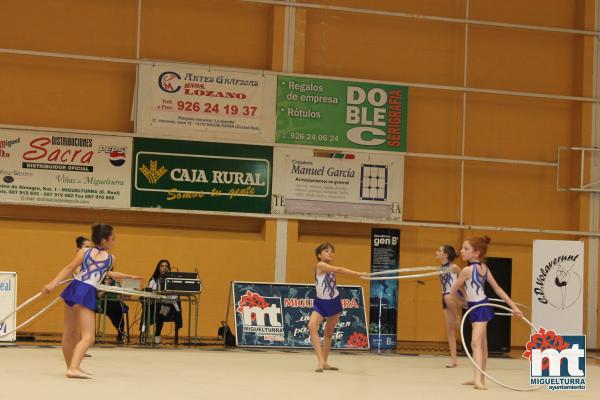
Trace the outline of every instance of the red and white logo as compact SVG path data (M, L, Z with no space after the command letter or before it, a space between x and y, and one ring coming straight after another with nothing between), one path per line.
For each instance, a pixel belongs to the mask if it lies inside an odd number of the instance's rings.
M13 140L5 139L0 139L0 158L9 158L11 154L10 155L9 149L15 145L20 143L20 138L16 138L18 139L11 139Z

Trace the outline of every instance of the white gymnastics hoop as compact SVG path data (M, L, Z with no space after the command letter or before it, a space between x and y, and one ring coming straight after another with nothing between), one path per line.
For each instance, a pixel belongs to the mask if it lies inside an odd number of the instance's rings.
M506 314L502 313L497 315L507 315L514 316L511 309L502 305L491 303L482 303L484 304L479 304L467 310L462 319L461 326L461 338L464 352L476 368L478 370L484 375L497 384L511 390L525 392L538 390L544 386L543 385L527 388L519 388L508 385L491 376L478 365L472 357L465 342L464 333L464 323L466 320L469 313L478 308L486 306L500 309L510 312ZM537 329L526 317L521 317L535 332Z
M4 333L0 333L0 337L5 337L22 328L30 323L46 312L51 308L62 298L56 297L47 305L38 312L12 330ZM4 322L13 315L17 313L17 312L38 299L44 294L40 292L30 298L20 305L13 311L7 315L0 319L0 323ZM58 283L57 287L71 281L73 279L69 279Z
M407 275L385 276L380 277L364 276L360 278L362 279L372 281L396 280L410 279L437 276L446 272L444 271L438 271L436 272L432 272L420 274Z
M131 295L142 297L158 299L164 297L158 293L140 291L132 289L126 289L113 286L108 286L100 284L97 289L104 292L108 292L120 294ZM5 333L1 333L0 337L7 336L27 325L42 315L55 305L62 298L58 296L51 301L51 302L38 312L12 330ZM43 296L41 291L20 305L13 311L1 319L0 323L5 321L20 310ZM62 285L71 281L73 279L69 279L59 283L57 287Z
M504 300L496 298L488 298L488 300L493 302L502 303L506 304L506 302ZM513 300L513 303L519 306L524 308L528 309L530 308L526 305L521 303L515 302ZM503 314L497 314L500 315L505 315Z
M368 276L374 276L392 274L399 274L407 272L431 271L438 271L442 268L441 267L431 266L422 266L424 267L420 267L402 268L398 269L375 272L368 274Z

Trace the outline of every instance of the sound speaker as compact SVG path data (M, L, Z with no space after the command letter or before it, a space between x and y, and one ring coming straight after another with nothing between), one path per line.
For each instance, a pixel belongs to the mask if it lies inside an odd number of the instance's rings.
M489 353L503 354L509 352L511 348L511 318L504 316L495 316L488 324L487 328L488 350ZM512 258L502 258L490 257L486 259L486 264L500 287L511 297ZM467 320L464 325L464 329L465 341L472 355L471 344L471 336L472 330L471 323ZM498 298L498 297L487 281L484 288L487 298ZM501 310L494 308L494 312L503 312ZM463 315L466 311L467 310L463 310ZM503 303L497 303L502 305Z

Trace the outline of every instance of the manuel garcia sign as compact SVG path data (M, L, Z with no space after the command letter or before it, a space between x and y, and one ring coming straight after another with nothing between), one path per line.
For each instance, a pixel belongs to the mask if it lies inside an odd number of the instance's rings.
M277 105L276 142L280 143L390 151L406 152L408 87L401 86L362 82L279 75L277 86Z
M274 149L274 174L272 214L317 216L321 218L342 218L379 221L386 220L401 220L403 194L404 156L400 154L388 154L344 151L318 150L305 147L299 148L289 148L279 147Z
M132 195L132 207L154 207L175 209L229 211L234 212L268 213L270 206L272 151L271 147L233 145L228 144L148 139L135 139L134 144L135 162L133 174L134 187Z

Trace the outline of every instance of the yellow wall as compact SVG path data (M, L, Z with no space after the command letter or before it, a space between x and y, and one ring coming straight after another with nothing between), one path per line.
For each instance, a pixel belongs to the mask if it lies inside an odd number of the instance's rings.
M159 258L168 258L182 269L200 268L205 287L201 302L200 335L214 335L225 310L230 279L268 281L274 278L275 223L271 220L122 212L73 211L59 208L0 206L0 249L2 267L20 272L19 302L34 294L72 255L74 236L87 233L90 222L101 220L117 224L119 269L149 276ZM463 85L464 26L456 24L309 9L298 11L296 25L295 72L393 81ZM0 54L0 123L127 132L133 129L130 116L136 67L127 65ZM243 3L233 0L143 0L140 57L236 67L282 70L284 11L279 7ZM592 38L470 25L467 85L475 87L592 96ZM0 24L0 47L130 58L135 58L136 0L42 1L25 0L5 3L3 13L12 17ZM555 160L557 147L590 143L591 109L573 102L468 93L465 150L467 155L518 159ZM469 162L465 164L465 223L577 230L588 230L588 196L555 191L555 169ZM494 240L489 255L513 258L513 295L519 302L530 303L532 239L566 237L403 227L401 235L401 266L431 265L433 250L442 243L458 244L471 233L489 233ZM460 163L456 161L407 158L406 163L404 211L405 220L457 223L460 217ZM289 221L287 281L312 282L313 247L326 239L336 243L339 264L360 270L368 270L370 225ZM415 152L460 154L462 143L462 92L410 88L408 149ZM530 0L471 0L470 18L593 30L593 1ZM420 287L414 282L401 282L399 334L403 340L444 340L438 283L433 280ZM464 18L465 1L367 0L311 0L320 3ZM58 309L27 329L33 331L60 331L61 325ZM522 343L527 335L526 327L515 324L512 343ZM563 171L565 180L579 174L575 167ZM341 278L340 282L356 284L356 280Z
M263 221L258 219L187 216L170 216L165 214L145 213L141 214L74 210L69 217L48 207L33 208L2 206L2 217L0 221L0 270L18 271L19 275L18 301L22 302L38 291L65 265L75 256L74 240L77 235L85 235L89 237L90 225L95 219L115 224L117 241L114 253L117 258L116 270L144 276L150 278L159 259L166 258L181 271L199 270L204 288L200 301L199 333L204 336L215 336L218 322L224 319L227 307L229 282L236 280L273 281L275 225L273 221ZM30 325L25 331L58 332L62 327L61 310L58 306L53 311ZM136 303L132 303L130 319L139 311ZM19 318L26 318L27 313L36 307L32 307Z

